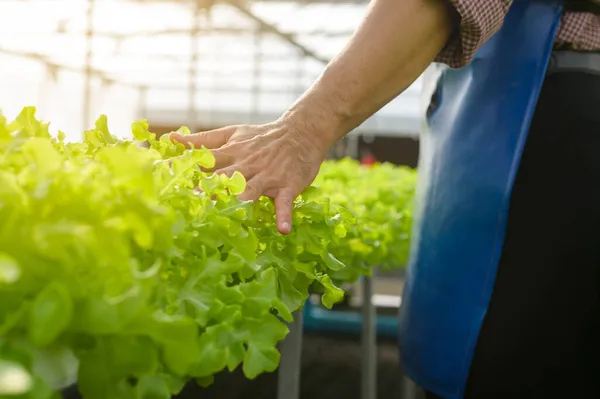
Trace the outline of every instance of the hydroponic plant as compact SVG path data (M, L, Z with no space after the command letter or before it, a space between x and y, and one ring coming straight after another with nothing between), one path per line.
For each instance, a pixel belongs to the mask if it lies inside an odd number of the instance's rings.
M347 229L343 240L337 240L331 244L330 249L342 263L349 267L333 271L330 275L340 282L353 282L360 275L370 275L375 267L388 271L404 267L407 263L410 244L410 234L412 226L412 212L416 181L416 171L408 167L394 165L387 163L378 163L371 167L367 167L350 158L337 161L325 161L314 183L329 199L334 209L350 209L357 222L350 225L342 225Z
M0 114L0 398L43 399L59 397L60 388L76 380L85 399L146 399L169 398L194 378L202 387L211 383L216 372L241 366L248 379L277 368L280 356L276 346L288 333L287 324L306 301L310 292L320 291L323 305L330 308L344 297L338 284L353 281L361 274L370 274L373 267L400 268L406 261L415 171L384 164L365 169L353 161L325 162L314 186L309 188L294 202L293 233L283 237L276 230L273 204L267 197L255 202L243 202L236 197L245 190L245 178L237 173L230 177L202 172L213 167L215 159L207 149L188 150L164 136L157 140L144 120L132 123L133 140L118 139L109 132L106 116L101 116L80 142L67 143L63 132L51 137L47 123L35 119L35 108L27 107L10 123ZM148 141L149 149L138 145Z
M35 119L35 108L25 108L12 123L0 118L0 397L44 399L56 397L58 388L76 378L85 399L166 398L179 391L187 380L195 379L202 385L210 384L214 374L226 368L232 370L241 365L248 379L276 368L280 360L276 345L287 333L286 323L306 300L312 283L323 288L322 303L329 308L344 295L332 282L328 272L345 268L329 250L330 245L343 237L349 223L315 191L295 202L295 233L282 237L275 228L273 204L267 198L254 203L241 201L235 196L244 191L245 179L237 173L230 178L201 172L200 167L211 168L215 161L208 149L188 150L164 137L157 141L144 120L133 123L132 132L137 141L150 141L150 148L141 148L136 142L118 139L109 133L106 116L99 117L94 128L84 133L84 142L66 143L62 132L53 138L48 132L48 124Z

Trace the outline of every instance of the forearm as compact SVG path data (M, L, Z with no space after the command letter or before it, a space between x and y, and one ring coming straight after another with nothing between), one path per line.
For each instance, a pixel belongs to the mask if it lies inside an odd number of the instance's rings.
M448 41L457 24L457 17L447 0L372 0L365 18L345 49L329 64L322 75L304 95L297 101L283 117L295 121L304 120L311 124L310 129L329 146L367 119L413 83L434 59Z

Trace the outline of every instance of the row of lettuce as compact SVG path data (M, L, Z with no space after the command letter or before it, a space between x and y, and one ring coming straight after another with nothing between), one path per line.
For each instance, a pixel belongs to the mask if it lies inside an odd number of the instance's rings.
M294 312L300 309L312 291L321 292L324 306L331 307L345 295L339 286L371 272L374 266L390 269L404 265L407 256L415 178L415 171L384 164L365 169L352 160L326 161L315 183L295 203L293 233L284 237L276 231L272 201L265 198L253 203L240 201L236 196L245 189L245 180L239 173L229 177L203 173L199 167L211 168L215 161L209 150L186 150L164 136L157 140L143 120L131 125L135 141L119 140L109 133L106 116L101 116L82 142L66 143L61 132L55 138L48 133L48 124L35 119L35 108L27 107L11 122L0 116L0 353L0 397L46 399L58 397L61 387L76 380L84 399L169 398L193 378L202 386L210 384L216 372L241 366L248 379L277 368L280 357L276 344L286 336ZM149 141L149 148L142 148L138 141Z

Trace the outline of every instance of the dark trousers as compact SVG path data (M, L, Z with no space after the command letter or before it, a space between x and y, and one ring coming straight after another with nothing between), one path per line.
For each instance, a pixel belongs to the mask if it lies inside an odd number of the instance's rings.
M493 295L478 341L467 384L465 399L547 399L551 398L588 399L600 397L600 295L599 284L600 254L600 76L577 72L560 72L547 77L538 103L513 190L509 212L506 236ZM428 399L438 398L430 393Z

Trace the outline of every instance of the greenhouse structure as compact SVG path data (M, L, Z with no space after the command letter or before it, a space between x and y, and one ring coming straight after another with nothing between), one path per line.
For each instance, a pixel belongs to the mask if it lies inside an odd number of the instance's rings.
M64 143L81 141L100 115L107 115L110 134L121 140L134 140L131 122L146 119L152 132L159 134L174 131L184 124L193 132L240 124L259 124L275 120L317 79L327 63L343 48L364 15L369 0L6 0L0 1L0 108L8 120L14 120L24 107L34 106L36 118L50 122L50 134L64 133ZM342 363L355 362L350 366L358 372L347 379L330 370L338 385L361 386L352 397L363 399L387 398L386 392L408 399L418 397L410 381L403 381L397 358L395 336L397 311L400 306L404 264L394 264L391 271L379 270L340 284L349 293L344 303L332 311L320 305L321 295L314 292L289 326L290 334L280 343L281 360L276 381L259 382L270 387L247 388L250 395L192 392L190 397L301 399L307 397L306 379L312 379L313 389L327 391L325 381L316 382L320 373L330 365L320 365L318 344L333 348L332 356ZM330 154L330 159L352 158L361 162L370 157L397 165L384 167L376 175L360 175L358 162L328 166L321 181L333 193L353 185L387 193L389 179L400 179L390 185L400 190L392 200L399 204L393 215L407 215L415 179L411 168L416 167L426 87L421 76L406 91L349 134ZM408 224L390 227L376 240L364 238L366 245L389 245L395 239L407 240ZM341 185L329 181L326 173L349 173L355 177ZM356 200L365 212L380 212L372 197ZM304 350L312 351L311 366L301 366ZM389 213L373 215L385 227ZM377 367L383 358L394 369L384 370ZM344 361L345 353L354 353L353 360ZM0 397L2 392L2 368L0 363ZM0 264L3 252L0 238Z
M600 216L597 102L600 96L600 0L0 0L0 371L0 399L442 399L591 398L598 395L600 312L597 221Z
M367 2L359 0L272 1L145 0L8 0L0 4L2 15L10 16L0 29L0 71L3 77L1 94L7 115L15 114L21 104L36 105L41 116L48 119L70 136L90 125L95 117L103 112L109 116L116 135L129 130L129 121L144 116L159 130L188 125L193 131L232 124L266 122L275 119L304 92L321 72L324 66L346 43L364 12ZM357 129L357 134L375 136L415 137L419 131L420 97L422 83L419 78L410 88Z

